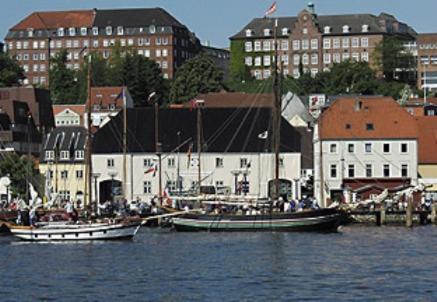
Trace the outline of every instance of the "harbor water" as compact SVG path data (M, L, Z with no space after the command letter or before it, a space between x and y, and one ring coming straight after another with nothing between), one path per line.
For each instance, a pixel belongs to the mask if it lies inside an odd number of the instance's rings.
M352 301L437 301L437 287L435 283L437 276L437 228L432 226L417 227L410 229L403 227L377 227L347 226L335 234L291 233L177 233L166 230L142 229L133 241L90 242L76 243L29 243L17 241L8 236L0 236L0 301Z

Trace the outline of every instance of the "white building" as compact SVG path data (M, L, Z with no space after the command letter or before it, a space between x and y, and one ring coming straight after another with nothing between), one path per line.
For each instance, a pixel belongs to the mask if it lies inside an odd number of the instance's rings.
M202 123L204 147L201 156L201 168L202 186L214 186L218 193L238 194L264 198L269 197L269 184L274 178L274 156L271 152L269 134L270 110L266 108L249 109L245 108L204 108L202 112ZM160 140L162 144L162 179L163 189L167 187L170 192L179 190L177 180L179 174L183 191L197 187L198 179L198 156L196 148L197 143L196 110L184 109L162 109L159 114L160 128ZM154 108L128 110L128 150L126 158L126 199L149 199L158 193L159 183L158 172L154 173L158 158L155 153L154 122ZM101 201L111 198L111 187L122 187L124 163L122 151L122 115L120 114L97 132L94 140L92 162L98 194L97 198ZM300 181L301 161L299 133L283 119L281 130L281 139L282 143L280 177L286 187L288 198L300 198Z
M414 118L410 115L391 98L373 97L347 97L337 99L319 118L315 131L314 158L314 168L315 176L314 191L315 198L322 201L322 205L328 205L329 201L340 200L351 202L361 199L366 199L372 194L379 194L387 188L390 193L403 189L411 185L416 185L418 176L418 160L417 127Z
M53 105L53 110L56 127L65 126L76 126L76 127L84 125L84 121L85 105L72 105L67 104L63 105Z

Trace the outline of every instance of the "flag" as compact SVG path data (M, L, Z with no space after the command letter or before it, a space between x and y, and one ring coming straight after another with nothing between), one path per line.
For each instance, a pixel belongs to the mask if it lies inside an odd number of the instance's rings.
M169 192L168 187L166 187L163 193L163 197L165 201L167 206L170 207L172 206L172 198L171 200Z
M277 7L276 1L274 2L273 3L265 13L265 16L268 16L274 13L275 11L276 13Z
M261 139L267 139L268 137L268 131L265 131L263 132L259 134L258 133L258 138Z
M187 154L187 159L188 157L187 164L187 168L191 167L190 166L191 158L192 153L193 143L190 143Z
M153 173L153 175L151 176L155 177L156 175L157 170L158 172L158 167L157 162L156 164L155 162L153 166L148 168L144 173L146 174Z

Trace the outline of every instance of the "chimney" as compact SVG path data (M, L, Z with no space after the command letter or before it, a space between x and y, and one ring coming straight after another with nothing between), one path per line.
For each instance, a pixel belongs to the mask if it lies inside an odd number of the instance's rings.
M314 15L315 13L315 7L314 3L310 2L309 2L307 6L307 9L310 13Z

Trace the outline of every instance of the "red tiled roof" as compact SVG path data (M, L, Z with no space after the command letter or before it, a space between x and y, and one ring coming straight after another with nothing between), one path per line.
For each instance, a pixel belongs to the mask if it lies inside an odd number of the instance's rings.
M68 109L80 115L80 116L84 116L85 110L86 109L85 105L70 105L68 104L62 105L58 104L60 105L53 105L53 115L55 116L60 113L66 109Z
M39 12L35 12L31 14L25 18L13 27L12 30L24 30L29 28L38 29L56 29L61 27L66 28L73 27L77 28L82 27L92 27L94 19L94 10L80 10L78 11L57 11Z
M418 155L419 159L419 163L424 164L437 164L437 116L424 116L422 117L418 117L416 118L419 131L419 138L418 147L419 151Z
M99 105L103 107L105 107L111 104L115 104L117 108L118 107L122 107L123 105L123 99L121 94L123 89L123 87L93 87L91 90L91 106L95 105Z
M247 93L239 92L219 92L215 93L202 94L196 97L196 99L205 101L204 107L213 108L242 107L272 107L273 101L273 95L264 93L256 94ZM190 107L190 102L184 103L184 107Z
M409 138L413 139L418 137L417 129L417 125L413 117L396 102L392 98L386 97L339 97L329 108L324 111L319 120L320 130L322 139L402 139Z
M417 44L422 44L437 43L437 33L424 33L422 34L418 34L417 37Z

